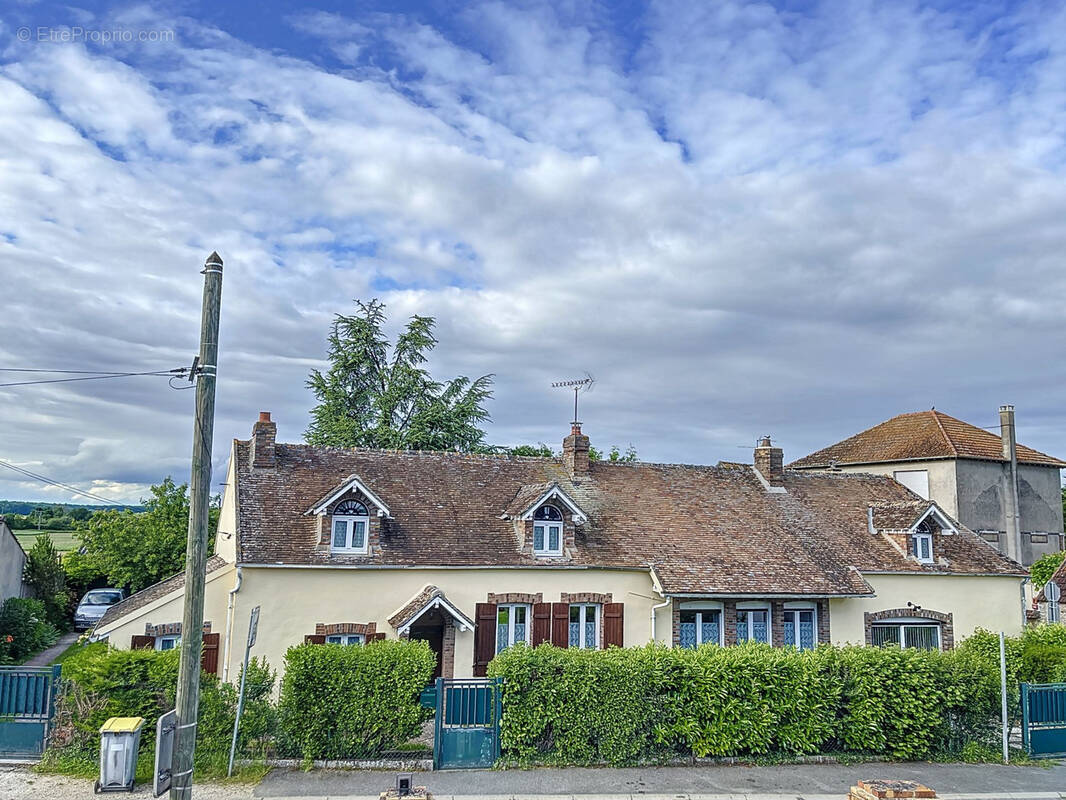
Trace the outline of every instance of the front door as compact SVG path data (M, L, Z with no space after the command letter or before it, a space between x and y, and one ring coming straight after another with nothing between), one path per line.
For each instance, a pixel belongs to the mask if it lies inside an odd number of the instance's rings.
M436 662L433 675L433 681L442 676L443 642L443 623L431 626L411 627L409 638L416 641L426 641L436 657Z

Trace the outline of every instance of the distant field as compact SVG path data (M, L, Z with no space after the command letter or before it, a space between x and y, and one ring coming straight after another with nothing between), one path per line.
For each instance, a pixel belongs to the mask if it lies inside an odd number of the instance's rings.
M28 552L34 543L38 533L48 534L57 550L61 553L74 550L78 545L74 537L74 532L65 530L51 530L43 529L39 531L35 529L25 529L13 531L24 550Z

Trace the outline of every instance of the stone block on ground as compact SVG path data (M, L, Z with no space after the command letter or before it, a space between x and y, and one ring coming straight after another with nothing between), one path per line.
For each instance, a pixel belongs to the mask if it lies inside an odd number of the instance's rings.
M852 786L848 796L849 800L881 800L901 798L936 798L936 792L916 781L900 780L867 779L858 781L856 785Z

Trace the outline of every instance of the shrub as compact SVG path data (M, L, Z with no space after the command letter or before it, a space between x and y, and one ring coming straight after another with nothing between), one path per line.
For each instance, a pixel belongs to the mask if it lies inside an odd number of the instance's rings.
M280 747L285 754L308 759L364 758L377 756L381 751L400 746L419 733L421 724L430 713L419 706L418 695L430 680L435 666L435 656L426 643L389 640L358 646L304 645L290 648L286 654L279 709Z
M47 621L59 630L69 629L71 620L69 612L71 597L66 587L66 576L57 551L49 535L42 533L36 537L34 545L27 554L24 572L24 580L32 590L35 597L43 604Z
M7 599L0 608L0 664L18 664L39 651L56 643L59 637L59 631L48 622L45 605L40 600L11 597Z

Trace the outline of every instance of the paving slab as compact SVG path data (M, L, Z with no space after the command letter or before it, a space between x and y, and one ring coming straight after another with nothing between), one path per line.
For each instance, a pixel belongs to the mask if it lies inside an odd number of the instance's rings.
M461 770L414 773L414 785L425 785L435 798L532 798L536 800L593 800L638 797L642 800L701 800L734 796L739 800L798 798L805 800L843 799L857 779L876 778L916 780L934 789L946 800L1036 800L1061 796L1066 800L1066 765L1028 766L936 764L902 763L787 765L758 767L738 766L680 766L633 768L589 768L510 770ZM375 771L274 770L253 790L256 798L375 798L394 783L396 773Z

